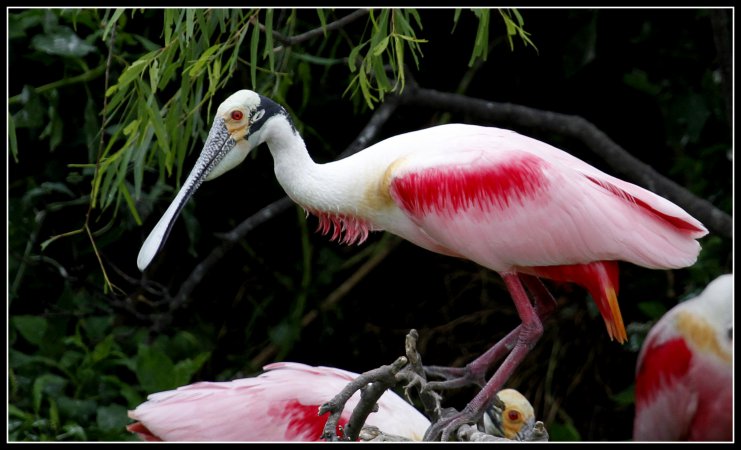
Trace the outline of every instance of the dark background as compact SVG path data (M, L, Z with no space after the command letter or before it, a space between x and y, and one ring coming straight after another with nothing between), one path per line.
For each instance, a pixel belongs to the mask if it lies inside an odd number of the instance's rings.
M250 232L211 269L179 309L169 312L171 299L198 264L221 242L216 233L228 231L264 206L284 196L272 173L270 153L263 147L238 168L202 186L179 218L164 249L144 276L134 265L139 247L174 195L164 195L156 205L140 204L144 224L138 227L126 209L91 212L98 250L111 280L121 291L106 290L97 257L84 233L60 239L41 250L40 242L80 227L88 210L90 178L68 164L96 162L89 146L92 125L83 107L88 96L102 109L104 86L103 76L78 84L58 87L31 101L10 102L18 143L18 159L8 156L10 440L127 440L125 410L134 408L148 393L199 380L225 380L257 373L261 365L281 359L362 372L393 361L403 353L404 336L412 328L418 329L424 363L461 366L475 358L519 323L516 312L499 276L474 264L431 253L375 232L362 246L345 247L313 232L317 221L293 206ZM688 9L520 9L537 51L516 38L511 51L497 13L492 13L490 39L499 39L465 91L467 96L583 117L636 157L726 213L733 213L730 114L722 63L711 18L731 12ZM554 440L628 440L632 429L632 387L637 350L649 326L667 309L700 291L708 281L732 269L731 238L713 232L701 241L704 249L694 268L658 272L622 263L620 301L630 340L625 346L610 341L590 296L576 286L548 284L560 304L557 315L545 324L545 335L508 383L529 397ZM373 113L342 94L350 78L346 64L312 68L311 82L297 77L287 94L287 103L295 106L307 145L318 163L332 160L353 141ZM423 60L408 74L422 87L453 93L467 70L476 29L475 16L463 14L453 34L453 11L420 9ZM73 57L45 53L32 45L33 38L48 32L44 20L73 25L68 17L9 10L9 96L81 73ZM446 112L399 106L378 138L433 125ZM611 174L618 173L582 144L546 130L521 128L516 131L550 142ZM127 19L126 31L161 42L161 12L148 10ZM135 42L123 43L112 68L116 76L142 52ZM304 327L299 321L350 281L352 288ZM54 147L45 132L53 108L62 124L61 139ZM215 98L216 105L236 89L248 87L245 68ZM445 404L461 408L476 391L464 389L450 394ZM356 274L373 255L390 246L391 252L365 274ZM300 32L319 26L313 10L302 10ZM107 49L99 38L90 41L99 50L78 60L104 58ZM351 37L363 31L365 18L343 29ZM145 175L145 191L159 181L156 168ZM486 123L471 115L453 114L451 121ZM310 82L311 100L301 108L303 82ZM198 155L194 152L184 162L187 173ZM76 31L84 40L86 28Z

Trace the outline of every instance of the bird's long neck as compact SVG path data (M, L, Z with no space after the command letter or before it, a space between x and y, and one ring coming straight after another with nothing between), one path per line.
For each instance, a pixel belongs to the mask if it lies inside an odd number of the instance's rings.
M274 160L274 168L277 179L290 198L304 208L307 212L317 216L319 221L318 231L334 240L347 244L362 243L368 236L369 231L375 228L363 214L362 209L363 183L358 178L359 174L345 164L340 166L337 162L322 164L315 163L310 156L303 140L295 129L285 117L277 117L264 125L263 140L269 147Z
M321 165L315 163L309 154L304 141L298 132L289 121L286 116L277 115L264 125L264 141L268 146L274 160L274 171L279 182L289 196L297 203L309 209L324 209L324 205L319 201L321 197L316 195L319 190L328 188L331 182Z

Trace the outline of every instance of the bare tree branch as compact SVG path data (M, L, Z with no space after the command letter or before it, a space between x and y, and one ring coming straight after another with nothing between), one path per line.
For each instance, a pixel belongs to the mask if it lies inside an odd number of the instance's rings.
M476 442L513 442L509 438L494 436L478 430L478 428L472 425L465 424L458 427L457 437L459 441ZM522 441L533 442L543 442L549 440L549 436L543 422L539 421L538 420Z
M732 237L732 220L730 216L707 201L694 195L686 189L660 174L650 166L637 159L613 141L594 125L581 117L536 109L515 104L495 102L422 88L410 85L399 98L402 104L446 110L473 115L482 120L505 123L522 127L552 131L579 140L601 157L616 171L621 173L624 177L678 204L703 223L711 231L728 238Z
M425 373L420 354L417 349L417 344L419 335L416 329L412 329L407 335L405 339L405 352L409 365L399 374L398 378L405 380L407 384L404 388L407 398L411 403L410 392L412 387L416 387L417 394L424 408L427 417L431 418L433 422L439 419L441 415L441 397L437 392L424 388L427 382Z
M386 390L396 384L396 375L407 363L406 357L400 357L393 363L365 372L347 384L345 388L332 399L319 408L319 415L323 415L329 412L330 416L325 425L322 438L328 440L356 440L367 417L376 407L376 402ZM344 437L340 438L335 433L342 413L347 402L357 391L362 389L361 400L355 408L345 429Z
M347 440L352 441L359 439L373 441L404 441L409 439L387 434L375 427L363 426L369 414L377 409L377 401L386 390L402 383L409 401L415 403L409 397L410 387L416 387L419 399L425 407L426 416L432 418L433 423L444 417L458 412L452 408L441 409L440 405L441 397L425 388L425 377L420 356L416 348L418 337L417 331L413 329L406 335L405 346L406 356L399 357L391 364L367 371L351 381L334 397L319 408L319 415L331 413L323 429L322 439L333 441ZM494 436L480 430L475 426L463 425L458 428L457 437L459 441L513 441L503 437ZM521 429L514 440L525 441L547 441L549 437L544 425L540 420ZM361 398L351 415L341 436L337 436L339 421L348 401L357 391L361 391Z
M286 46L292 46L328 32L342 27L365 15L369 12L367 9L359 9L335 21L328 24L323 28L321 27L313 29L299 35L287 37L274 30L273 32L273 37ZM278 52L282 47L278 47L273 50ZM260 24L260 28L264 31L264 26Z

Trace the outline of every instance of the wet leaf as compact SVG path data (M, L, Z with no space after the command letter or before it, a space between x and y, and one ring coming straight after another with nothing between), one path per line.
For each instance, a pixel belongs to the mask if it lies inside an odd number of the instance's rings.
M158 349L141 344L138 350L136 368L137 377L143 389L148 392L158 392L176 387L175 386L173 374L174 370L174 365L171 359L163 352Z
M94 46L79 38L70 28L62 27L49 34L39 35L34 37L31 42L31 47L42 52L52 55L71 57L81 57L98 50Z
M125 428L125 427L130 421L127 415L127 408L121 405L115 404L98 407L96 418L96 423L103 431L112 431Z
M20 316L15 316L11 318L11 322L21 335L28 341L33 344L39 345L43 342L43 337L47 327L47 321L44 317L40 317L28 315L22 315Z

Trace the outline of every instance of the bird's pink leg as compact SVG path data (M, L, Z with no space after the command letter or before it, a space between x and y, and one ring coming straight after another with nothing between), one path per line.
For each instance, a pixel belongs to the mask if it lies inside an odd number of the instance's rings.
M427 383L425 390L444 390L453 389L473 384L483 387L485 383L485 378L487 371L513 349L520 335L523 325L521 324L494 345L482 355L462 368L438 366L425 366L425 373L429 376L443 377L446 381L431 381ZM537 277L525 274L518 274L519 278L527 287L535 301L535 311L541 322L548 318L556 308L556 301Z
M500 390L504 384L543 334L543 328L541 320L530 301L519 277L516 273L503 274L505 283L513 299L520 318L522 322L518 328L519 332L511 351L486 385L460 413L441 419L429 428L425 434L424 440L436 440L441 436L443 441L448 440L450 435L461 425L467 423L476 423L494 400L496 392ZM544 286L540 292L540 288L535 288L534 297L538 298L546 292ZM487 353L493 356L501 357L500 352L504 351L493 348ZM532 289L532 282L525 276L526 283ZM549 312L552 311L553 307L545 309Z

